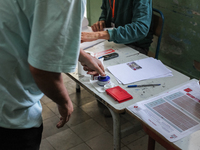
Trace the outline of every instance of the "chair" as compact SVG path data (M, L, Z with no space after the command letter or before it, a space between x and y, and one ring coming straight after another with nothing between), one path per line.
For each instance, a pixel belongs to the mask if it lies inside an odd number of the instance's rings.
M156 49L155 56L156 59L158 59L159 52L161 40L163 31L164 21L164 16L162 12L160 10L153 8L153 22L154 20L153 25L153 27L154 35L158 37ZM160 15L157 15L158 14Z

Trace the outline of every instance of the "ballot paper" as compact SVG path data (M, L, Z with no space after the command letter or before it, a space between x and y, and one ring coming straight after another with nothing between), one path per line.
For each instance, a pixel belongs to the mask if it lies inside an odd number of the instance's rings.
M131 112L136 115L153 128L166 138L168 141L173 142L178 140L200 129L200 91L199 80L194 79L168 92L166 92L156 97L145 100L129 106L127 109Z
M159 60L155 59L151 57L147 57L149 58L146 58L134 61L116 65L112 66L108 66L107 68L122 84L128 84L139 81L149 79L165 77L173 76L173 75L169 69Z

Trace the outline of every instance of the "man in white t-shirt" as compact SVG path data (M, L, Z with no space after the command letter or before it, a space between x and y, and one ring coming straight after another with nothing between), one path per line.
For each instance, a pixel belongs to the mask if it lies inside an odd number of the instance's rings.
M81 26L86 0L0 0L0 85L0 149L5 150L38 150L41 140L42 128L42 119L41 115L42 109L40 99L44 94L57 103L59 112L61 116L60 120L57 125L58 128L62 127L69 119L73 110L73 106L71 100L65 87L63 81L61 74L62 72L66 73L74 71L78 60L80 61L89 74L94 74L98 72L99 74L104 75L104 70L102 65L99 60L87 54L82 50L79 50Z

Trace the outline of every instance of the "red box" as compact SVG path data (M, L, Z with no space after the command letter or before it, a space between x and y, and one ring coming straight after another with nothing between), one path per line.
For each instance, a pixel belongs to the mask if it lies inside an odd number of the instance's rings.
M120 103L128 100L133 99L132 95L130 95L127 91L123 89L119 86L115 86L117 87L110 88L106 90L106 93L109 95L113 98Z

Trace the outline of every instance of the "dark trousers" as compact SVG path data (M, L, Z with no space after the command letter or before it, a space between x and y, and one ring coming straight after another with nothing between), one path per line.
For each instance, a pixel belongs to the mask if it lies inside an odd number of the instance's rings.
M21 129L9 129L0 127L0 150L39 150L40 145L41 141L42 133L43 129L43 125L42 124L39 128Z

